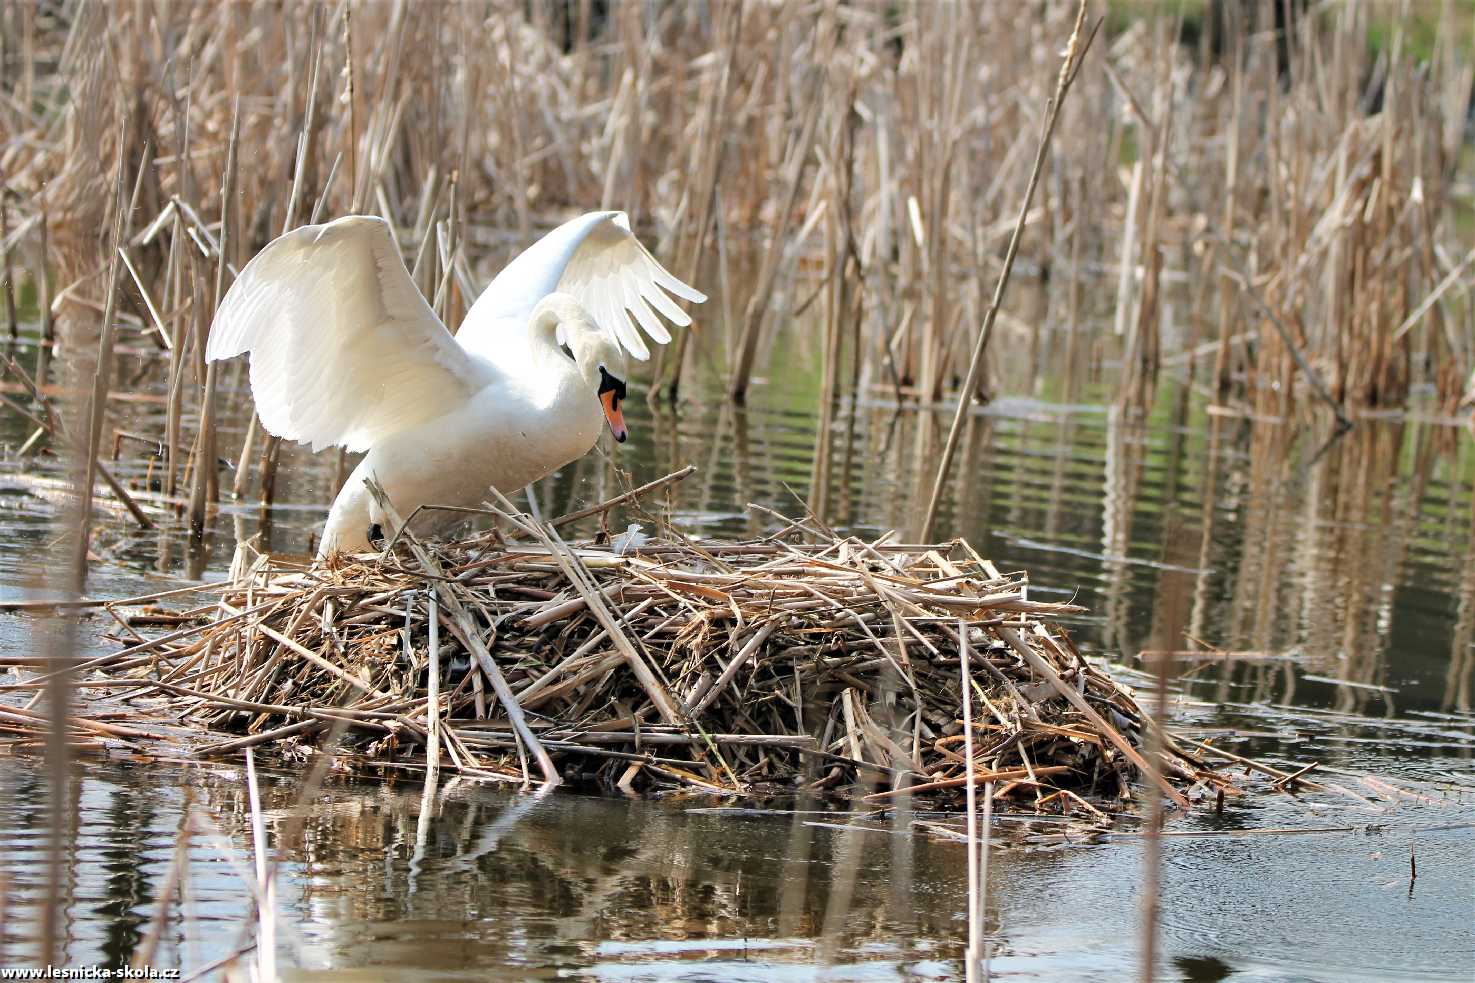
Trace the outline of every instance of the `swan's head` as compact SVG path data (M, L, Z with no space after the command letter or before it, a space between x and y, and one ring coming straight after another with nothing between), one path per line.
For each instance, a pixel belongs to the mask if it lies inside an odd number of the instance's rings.
M597 395L612 434L617 442L625 442L628 436L622 406L627 397L626 376L626 360L622 348L592 325L590 330L573 333L567 344L582 377Z
M629 434L623 419L622 405L626 398L626 358L619 343L602 331L579 302L567 293L555 292L543 298L533 310L531 321L536 345L538 339L557 345L563 356L573 360L580 376L599 400L613 435L618 442L624 442Z

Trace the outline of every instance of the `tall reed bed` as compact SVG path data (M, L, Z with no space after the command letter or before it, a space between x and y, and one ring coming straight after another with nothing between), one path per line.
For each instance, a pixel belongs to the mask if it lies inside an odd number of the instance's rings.
M352 211L377 212L394 222L417 282L453 327L495 268L548 225L583 207L624 208L676 272L722 292L729 313L721 364L731 398L742 400L779 335L811 332L824 360L822 403L859 391L933 403L961 389L1026 187L1074 5L891 3L490 3L12 4L4 7L0 166L8 194L4 258L17 277L37 279L58 318L62 380L91 380L99 315L112 308L119 337L168 352L165 488L198 501L216 496L214 468L192 471L196 458L254 460L267 498L278 447L253 423L244 447L212 447L215 392L201 355L215 300L245 259L283 228ZM1324 402L1344 412L1402 406L1418 390L1452 411L1475 382L1475 320L1467 284L1475 260L1456 228L1467 199L1472 64L1461 52L1474 29L1456 3L1418 6L1407 21L1374 4L1302 7L1268 1L1167 11L1127 6L1085 56L1023 224L1018 271L1049 283L1043 312L1006 300L993 346L1028 352L1028 373L1002 376L987 360L972 389L985 396L1095 369L1132 405L1146 400L1166 367L1248 414L1286 415L1303 402ZM652 366L669 392L691 371L695 347L684 337ZM120 251L109 243L120 203L127 211Z

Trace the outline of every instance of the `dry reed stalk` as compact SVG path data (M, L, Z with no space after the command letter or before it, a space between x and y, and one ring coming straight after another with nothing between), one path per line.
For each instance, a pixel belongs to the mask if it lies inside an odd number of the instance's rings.
M951 345L953 276L951 268L949 242L950 209L953 197L953 169L957 151L967 133L963 123L963 98L971 65L969 33L961 29L961 18L969 15L964 7L949 5L936 9L936 16L918 17L920 60L918 68L919 106L928 118L919 147L918 172L920 199L927 202L924 213L925 244L922 249L929 311L924 327L919 370L920 395L926 402L935 402L942 396Z
M165 278L165 288L169 293L171 310L175 312L167 379L165 437L165 474L162 486L166 496L176 496L179 470L179 452L186 358L186 342L192 324L182 316L184 281L184 267L182 221L176 208L172 216L173 233L171 239Z
M983 824L980 848L981 852L979 882L980 899L978 915L979 932L982 939L981 974L984 983L988 983L990 976L991 943L986 934L986 925L989 861L989 854L992 836L995 782L987 782L985 788L983 815ZM1084 805L1085 801L1072 792L1071 796ZM970 829L970 840L973 835Z
M427 787L433 788L440 763L441 726L442 710L439 691L440 677L439 640L439 607L432 594L428 599L429 618L427 651L429 680L427 697L429 742L427 754L428 766ZM405 635L408 643L408 631Z
M744 5L735 3L720 8L714 43L723 55L706 82L707 96L700 116L693 150L692 185L686 189L679 209L684 220L680 233L672 240L678 244L676 255L687 257L680 279L688 283L697 282L700 262L706 253L710 230L721 221L721 200L717 188L728 143L722 132L728 123L728 103L734 75L733 67L740 40ZM686 364L692 332L680 332L664 386L668 398L674 401L679 390L682 370ZM667 353L661 348L652 375L662 378Z
M951 426L943 448L931 495L920 529L920 538L927 539L932 533L942 492L972 396L978 384L984 356L1018 250L1025 223L1063 100L1073 83L1100 24L1099 20L1083 40L1081 32L1085 22L1086 0L1081 0L1073 28L1062 59L1054 93L1048 105L1042 132L1033 167L991 303L981 327Z
M1169 176L1168 163L1174 134L1176 95L1172 74L1172 38L1178 35L1178 24L1172 24L1172 33L1165 38L1161 31L1155 33L1155 44L1164 50L1159 80L1154 90L1156 103L1155 122L1148 128L1149 140L1144 160L1151 162L1151 182L1141 240L1137 253L1141 258L1142 284L1134 319L1135 323L1124 356L1124 377L1119 388L1119 400L1145 410L1150 404L1157 380L1161 344L1160 297L1163 256L1159 233ZM1139 160L1134 170L1134 178L1144 175L1143 162ZM1125 265L1125 250L1123 276L1136 270L1136 264Z
M215 432L216 394L219 365L211 362L204 371L199 428L196 436L195 467L189 502L188 522L193 536L197 538L203 534L208 504L218 500L218 477ZM226 288L226 271L233 242L232 226L236 215L235 191L240 127L240 103L237 97L232 111L230 136L221 193L221 219L219 240L215 248L216 258L213 298L209 309L212 315L218 309ZM196 319L196 344L198 356L202 359L208 340L208 320Z
M1142 933L1140 975L1144 983L1155 981L1158 958L1158 925L1160 913L1161 869L1161 836L1164 820L1162 797L1150 792L1147 797L1147 834L1143 840L1142 917ZM1171 656L1163 652L1155 659L1154 716L1148 727L1148 756L1154 777L1161 775L1160 763L1166 742L1162 728L1167 712L1168 680Z
M811 511L821 517L829 514L828 501L834 415L841 390L841 361L848 336L852 368L850 385L852 411L848 420L853 428L855 420L854 405L861 354L860 334L863 270L855 239L856 103L859 84L850 72L834 77L832 85L845 93L844 109L833 123L827 149L819 153L828 179L825 183L827 206L824 214L826 279L822 287L824 296L823 371L815 468L811 483ZM842 464L842 478L848 486L848 460ZM847 456L851 445L847 436Z
M33 271L33 278L37 285L40 325L35 378L45 381L46 377L51 347L56 339L52 312L50 249L47 214L44 206L39 213L37 223L37 234L36 265Z
M0 251L3 255L0 272L3 276L4 284L4 301L8 331L12 344L19 339L19 328L15 295L14 268L11 248L9 244L10 204L10 195L7 189L0 187Z
M253 410L246 431L234 471L231 489L232 500L240 501L245 498L250 472L250 464L258 434L261 429L259 414Z
M114 318L120 279L120 248L127 237L128 213L123 197L125 185L124 158L120 154L114 182L115 219L111 241L107 294L99 336L98 353L93 376L93 386L86 413L87 425L81 476L76 563L75 567L77 579L73 589L80 592L85 581L90 540L90 530L93 490L101 447L103 423L111 384L115 327ZM126 117L119 124L118 138L120 144L124 143L128 131Z

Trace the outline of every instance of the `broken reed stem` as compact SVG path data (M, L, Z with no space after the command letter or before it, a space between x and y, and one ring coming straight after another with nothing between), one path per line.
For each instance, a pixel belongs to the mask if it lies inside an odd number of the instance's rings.
M965 978L968 983L976 983L978 976L979 953L981 937L979 910L982 904L979 860L975 768L974 734L972 718L973 693L969 663L971 656L967 623L960 618L958 625L959 639L960 690L963 722L966 788L967 870L967 913L968 923L965 962Z
M1064 99L1070 88L1101 23L1099 19L1081 44L1081 33L1085 20L1087 1L1080 0L1074 26L1063 57L1054 94L1049 102L1043 130L1031 172L991 302L981 327L941 457L919 536L923 541L932 537L938 507L963 426L981 375L984 357L1021 242L1029 211Z
M234 501L242 501L246 495L250 472L250 464L258 433L261 429L259 413L253 408L234 471L231 490L231 496Z
M428 738L427 757L428 767L426 784L433 789L440 764L441 724L439 634L439 606L433 591L426 594L428 610L428 691L427 698L428 716L427 720Z
M681 481L696 471L696 466L689 464L683 468L606 500L602 503L561 516L551 521L550 526L555 529L594 515L604 513L618 506L646 495L655 490Z

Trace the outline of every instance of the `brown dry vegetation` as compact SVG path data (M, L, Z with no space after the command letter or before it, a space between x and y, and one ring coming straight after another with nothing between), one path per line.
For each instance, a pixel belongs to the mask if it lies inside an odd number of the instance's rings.
M198 415L207 385L199 353L214 299L217 240L235 267L286 226L352 211L376 211L395 221L416 277L451 324L510 252L571 210L625 208L677 274L726 295L729 390L740 398L769 340L811 302L825 324L828 394L865 384L933 401L960 383L1024 188L1074 5L981 3L608 4L570 3L11 4L5 7L1 171L12 197L6 246L21 269L51 268L58 316L89 324L76 350L88 377L97 313L106 307L109 232L119 199L128 199L128 272L118 274L120 329L171 339L175 422ZM1123 398L1146 397L1165 358L1187 364L1194 381L1249 412L1283 415L1323 394L1340 408L1398 407L1421 385L1448 411L1474 381L1475 339L1467 287L1471 256L1455 230L1458 160L1466 140L1472 73L1457 4L1444 4L1424 61L1406 54L1402 29L1368 4L1335 4L1277 33L1272 4L1210 5L1187 44L1169 13L1131 17L1093 46L1063 112L1025 233L1020 263L1054 285L1043 320L1013 321L1008 341L1029 344L1036 378L1090 364L1117 375ZM221 209L233 116L239 110L238 169L229 217ZM1085 281L1116 300L1103 320L1081 309ZM690 361L684 340L654 367L670 383Z

